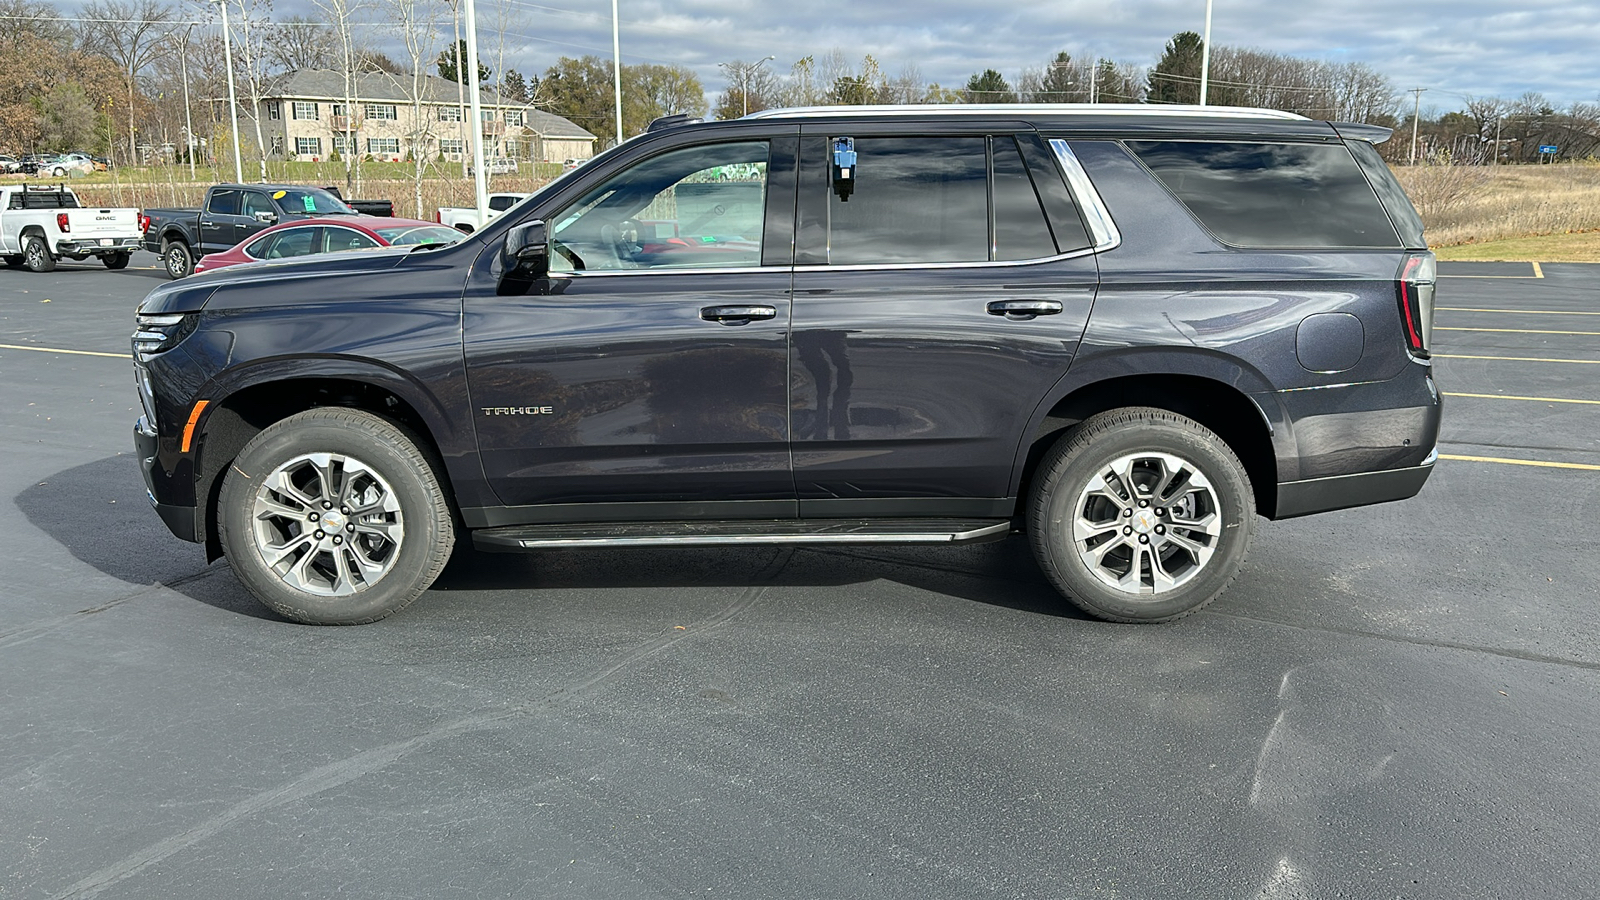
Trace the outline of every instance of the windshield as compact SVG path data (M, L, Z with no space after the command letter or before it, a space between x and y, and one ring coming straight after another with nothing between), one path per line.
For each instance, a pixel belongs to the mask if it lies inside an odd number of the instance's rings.
M465 234L451 227L435 225L418 225L414 226L399 226L376 229L376 233L392 246L452 243L463 238Z
M355 211L328 191L317 188L284 188L272 192L272 196L286 213L314 215L357 215Z

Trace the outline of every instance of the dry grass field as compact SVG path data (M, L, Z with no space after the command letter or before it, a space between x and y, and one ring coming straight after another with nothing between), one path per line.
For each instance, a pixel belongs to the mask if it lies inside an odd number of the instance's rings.
M1442 249L1441 258L1466 259L1539 259L1545 261L1594 261L1600 258L1600 161L1589 160L1542 166L1502 166L1494 167L1429 165L1396 168L1396 174L1421 213L1430 245Z

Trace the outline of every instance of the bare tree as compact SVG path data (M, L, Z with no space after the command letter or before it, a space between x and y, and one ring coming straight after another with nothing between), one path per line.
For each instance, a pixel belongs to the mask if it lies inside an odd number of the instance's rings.
M75 30L84 49L103 55L114 61L125 75L127 94L129 165L138 161L135 101L138 77L152 62L167 52L168 23L174 10L159 0L95 0L82 9Z
M273 30L273 39L270 44L269 59L272 65L284 70L318 69L325 70L336 68L342 58L337 35L325 23L302 16L293 16L277 24Z
M230 22L237 74L242 75L250 105L250 118L254 128L258 151L259 175L261 182L267 181L266 158L272 149L267 146L262 129L263 104L268 82L267 68L273 29L270 21L272 10L271 0L225 0L235 11Z
M352 26L353 17L364 5L358 0L312 0L332 27L338 64L342 76L344 107L346 114L346 127L342 135L344 150L340 155L345 168L345 190L353 196L359 196L362 188L360 163L361 157L355 146L358 136L355 112L358 100L359 74L362 70L361 52L355 41ZM341 136L336 133L334 150L337 151Z
M410 74L396 79L410 84L406 90L412 113L407 139L413 166L413 184L415 217L423 218L422 186L430 153L436 152L436 139L431 122L423 115L422 107L429 87L426 66L436 53L439 40L437 15L438 4L429 0L386 0L385 5L391 14L393 27L404 44L410 65Z

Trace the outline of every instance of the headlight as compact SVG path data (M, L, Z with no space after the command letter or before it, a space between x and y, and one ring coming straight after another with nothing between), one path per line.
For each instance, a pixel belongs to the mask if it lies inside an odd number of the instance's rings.
M193 331L198 317L196 314L175 314L153 315L138 314L136 318L137 331L131 336L134 355L138 361L143 362L174 347Z

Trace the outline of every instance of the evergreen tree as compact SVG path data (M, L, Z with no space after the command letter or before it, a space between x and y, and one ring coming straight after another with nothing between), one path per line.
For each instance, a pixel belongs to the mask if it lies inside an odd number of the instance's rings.
M461 40L455 48L448 47L439 54L437 61L437 71L440 78L453 82L458 81L459 62L464 60L466 56L466 40ZM491 69L483 63L480 56L478 70L480 83L486 83L492 73Z
M1041 79L1038 95L1033 98L1035 102L1058 103L1077 102L1082 99L1082 91L1076 83L1075 71L1071 55L1066 52L1058 52L1053 60L1047 64Z
M972 75L965 88L968 103L1018 103L1017 95L999 72L993 69L986 69L983 73Z
M1163 55L1150 75L1149 82L1148 102L1174 104L1195 104L1199 102L1199 81L1201 70L1203 43L1199 34L1191 31L1186 31L1177 34L1167 43Z

